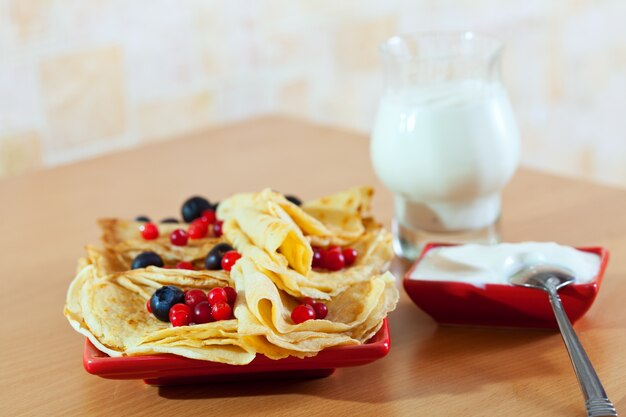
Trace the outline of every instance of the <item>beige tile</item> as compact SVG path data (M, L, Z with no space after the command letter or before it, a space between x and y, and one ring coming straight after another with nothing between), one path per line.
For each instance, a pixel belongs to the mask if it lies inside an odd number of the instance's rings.
M291 65L295 62L298 62L304 58L308 58L308 55L312 52L310 47L311 45L307 41L311 37L299 36L290 32L269 35L267 39L267 44L266 61L273 66L282 66Z
M194 47L196 41L192 25L194 16L187 2L167 1L124 1L123 9L125 23L122 33L129 80L129 89L137 103L158 100L166 96L177 96L193 90L205 81L200 58Z
M324 21L341 16L345 19L353 16L363 10L378 9L378 6L359 0L310 0L300 1L266 0L260 3L258 15L262 21L276 23L293 22L293 21L306 23L320 21Z
M587 145L581 149L578 155L578 160L574 170L577 171L578 175L582 175L584 177L589 178L593 177L596 172L595 161L595 157L594 150L588 145Z
M562 75L564 71L563 64L563 48L559 40L558 34L563 26L560 18L556 17L551 20L550 29L547 48L545 46L543 57L546 64L547 99L553 104L562 100L565 94L565 90L564 81Z
M306 79L299 79L283 85L279 93L279 105L282 113L303 116L310 114L310 96L312 88L310 82Z
M95 48L88 51L44 59L41 64L40 73L43 104L49 130L50 142L48 146L53 150L73 147L88 142L93 142L119 135L126 129L125 110L123 57L121 48L117 46Z
M35 38L43 37L50 24L50 18L51 0L11 0L8 4L8 13L10 21L17 38L21 41L26 41Z
M238 14L234 3L229 4L200 0L191 3L193 13L191 27L193 35L193 42L201 63L201 69L210 78L228 76L241 71L247 67L251 50L246 38L247 32L242 30L242 22L234 17Z
M383 16L374 19L355 22L346 22L339 30L336 36L335 51L335 58L339 66L347 70L365 70L379 67L378 45L386 39L394 34L396 30L396 16Z
M137 108L136 115L138 121L139 133L141 137L146 140L157 140L200 129L207 126L211 123L213 118L214 98L211 93L207 91L180 98L152 102L141 105Z
M12 175L23 173L36 168L41 165L41 153L40 138L38 132L26 132L24 133L13 134L0 137L0 178Z
M325 114L331 124L356 130L363 130L363 127L359 121L359 110L358 93L352 83L348 82L344 82L337 86L334 96L329 98L322 103L322 107L324 108Z
M36 130L40 125L39 121L40 111L38 96L39 92L37 80L37 75L34 67L28 63L22 62L17 62L6 65L0 64L0 137L3 133L10 132L18 132ZM2 60L2 54L0 51L0 63Z

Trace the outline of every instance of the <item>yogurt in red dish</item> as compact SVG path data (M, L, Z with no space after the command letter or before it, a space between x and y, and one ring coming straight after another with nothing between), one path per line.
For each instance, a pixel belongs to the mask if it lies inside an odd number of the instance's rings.
M523 267L529 265L548 264L571 270L576 278L576 284L590 283L597 276L601 265L601 257L594 253L587 252L552 242L524 242L522 243L505 243L494 245L483 245L473 244L437 247L428 251L408 276L409 280L449 281L469 283L477 285L492 284L500 284L509 285L509 277Z

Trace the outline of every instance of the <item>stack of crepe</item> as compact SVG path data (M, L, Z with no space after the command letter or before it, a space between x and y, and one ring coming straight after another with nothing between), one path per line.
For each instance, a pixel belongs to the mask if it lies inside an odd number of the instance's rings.
M392 255L390 235L368 215L372 191L370 187L359 187L297 206L278 193L268 190L257 193L235 195L219 204L217 217L223 221L223 237L192 240L185 246L171 246L166 236L179 225L160 224L161 237L155 240L144 240L139 232L140 223L113 219L100 220L104 248L87 247L87 256L79 261L79 271L69 288L64 312L72 326L101 350L111 356L169 353L192 358L234 364L248 364L258 352L272 359L313 356L326 347L364 343L379 330L388 312L394 309L398 298L393 276L386 271ZM233 286L238 293L233 319L179 327L160 321L147 311L145 305L156 289L164 285L174 285L184 290L195 288L206 290L219 286ZM335 272L312 269L313 246L348 245L359 253L355 264ZM242 255L230 272L204 270L203 260L212 247L225 240ZM296 324L290 319L291 312L305 296L321 300L328 306L328 317ZM162 256L165 268L152 266L130 270L133 257L144 251L153 251ZM166 268L180 261L192 262L197 270Z

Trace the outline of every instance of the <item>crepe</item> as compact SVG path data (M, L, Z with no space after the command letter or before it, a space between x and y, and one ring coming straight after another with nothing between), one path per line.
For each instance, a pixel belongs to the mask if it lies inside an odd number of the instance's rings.
M295 205L287 200L281 195L270 190L266 190L257 194L247 194L237 195L220 203L217 216L226 222L236 219L236 223L243 229L251 242L257 247L262 248L275 263L284 264L304 275L310 271L313 252L310 244L304 236L305 231L312 230L322 233L327 232L319 222L304 213ZM224 235L230 240L225 230L223 227ZM298 224L294 219L301 220Z
M330 230L332 234L329 238L325 239L321 236L316 236L311 240L318 245L328 245L333 244L344 245L352 243L362 235L365 231L364 219L366 219L371 207L371 199L373 195L373 188L366 186L361 186L315 200L309 202L305 202L302 207L303 211L320 221L324 226Z
M347 289L350 285L367 279L386 270L393 255L391 247L391 235L368 216L372 191L370 187L358 187L304 204L302 209L270 189L261 192L237 195L221 203L217 215L225 220L223 227L224 236L243 255L251 258L263 273L269 277L277 287L298 298L309 297L327 300ZM361 254L355 264L341 271L335 272L311 270L308 255L314 244L349 243ZM267 233L271 229L262 225L271 224L288 224L290 228L299 227L302 236L285 243L284 234ZM293 253L307 253L308 267L297 268L289 257L284 256L284 251L277 248L280 244L288 246Z
M166 223L157 224L161 235L155 240L146 240L142 238L138 228L144 223L139 222L109 218L98 220L102 233L101 239L104 245L117 259L122 270L129 269L133 258L142 252L149 251L157 253L163 260L166 265L171 265L181 261L190 262L197 266L202 266L202 261L211 248L223 241L223 239L211 237L200 239L189 239L188 244L184 246L175 246L170 243L169 236L174 230L187 227L186 225Z
M253 259L258 268L272 280L277 287L297 298L309 297L327 300L345 290L350 286L358 282L370 279L372 275L379 274L386 270L393 255L391 247L391 236L385 231L373 225L353 246L360 254L354 265L343 270L334 272L311 270L305 275L289 267L287 263L274 259L264 250L253 244L235 221L231 219L224 224L224 232L237 250L244 255Z
M111 356L169 353L191 358L240 365L248 363L259 353L275 360L289 356L309 357L328 347L364 343L379 330L387 313L395 308L398 296L394 278L386 270L393 255L390 234L368 215L373 190L367 186L354 188L297 206L282 195L269 189L256 193L237 194L221 202L216 216L223 221L223 237L191 240L184 247L170 244L168 237L173 230L186 226L177 224L158 224L160 235L156 240L144 240L138 230L142 223L118 219L100 219L103 247L86 246L86 257L79 259L78 271L68 290L64 312L71 325L90 340L97 348ZM231 319L202 324L174 327L169 323L160 321L146 310L146 303L155 291L165 285L174 285L182 290L199 289L205 292L215 287L232 286L238 294ZM355 263L335 272L311 268L315 246L332 245L351 246L358 254ZM212 248L221 241L231 244L241 255L230 272L222 270L210 271L204 269L204 259ZM295 324L290 315L305 296L324 301L329 311L327 317ZM130 269L134 257L145 251L155 252L163 259L165 266ZM196 270L172 268L180 261L192 262Z
M282 293L266 275L254 263L251 259L244 259L237 263L232 273L235 284L245 298L245 303L239 303L235 310L235 315L239 320L239 333L243 336L256 337L256 349L267 356L276 359L289 355L302 357L309 356L327 347L341 345L363 343L378 331L385 315L397 303L398 295L393 276L388 273L372 277L367 281L354 285L337 297L327 303L330 314L324 320L311 320L295 325L290 318L291 311L299 304L297 300Z
M368 215L370 210L373 191L372 187L361 186L305 203L300 207L287 200L284 196L269 189L256 193L238 194L220 203L217 215L221 220L240 219L246 217L241 212L242 208L249 207L254 207L258 210L276 216L286 213L313 245L321 246L336 245L348 245L352 243L365 233L365 223L370 219ZM277 208L281 209L282 213L277 213Z
M233 364L247 364L254 358L255 352L243 342L237 331L237 320L227 320L192 326L173 327L168 323L159 321L145 309L146 302L155 290L164 285L175 284L184 289L195 288L208 289L231 283L218 274L213 276L211 271L186 271L184 275L179 271L153 267L102 276L96 273L97 268L87 260L87 264L83 267L69 287L64 312L70 323L77 331L85 335L97 348L111 356L159 353L172 353L187 357Z

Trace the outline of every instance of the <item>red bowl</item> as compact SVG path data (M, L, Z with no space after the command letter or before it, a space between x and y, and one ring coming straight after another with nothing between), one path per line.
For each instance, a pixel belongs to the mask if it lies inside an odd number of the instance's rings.
M455 246L451 244L433 243L426 245L419 258L405 275L403 282L404 289L415 304L440 324L540 328L558 328L546 293L539 290L503 284L487 284L482 287L460 282L408 279L412 272L428 251L436 247ZM559 292L565 310L571 322L575 322L583 316L591 306L597 295L609 258L609 251L601 247L580 247L576 249L600 255L601 259L600 269L593 281L583 284L573 284L563 288Z
M387 319L385 319L381 328L369 341L361 345L342 346L325 349L315 356L303 359L292 357L274 361L260 354L248 365L234 365L191 359L169 354L144 356L111 357L100 351L87 339L84 346L83 363L87 372L108 379L142 379L149 385L166 385L216 382L215 376L219 376L219 382L243 380L301 378L316 378L329 376L337 368L364 365L386 356L390 348L390 338Z

